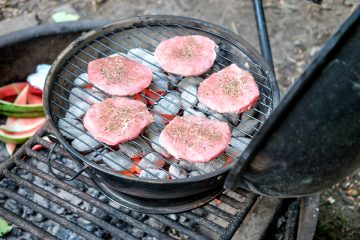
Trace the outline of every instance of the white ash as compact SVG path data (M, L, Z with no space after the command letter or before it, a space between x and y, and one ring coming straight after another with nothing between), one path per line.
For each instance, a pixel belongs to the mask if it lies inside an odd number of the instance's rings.
M199 171L193 171L189 173L190 178L191 177L195 177L200 176L203 174Z
M178 84L178 91L183 92L185 88L189 86L193 86L198 87L203 80L202 78L198 77L186 77L182 79Z
M78 137L84 134L85 130L85 129L81 121L78 120L73 118L61 118L63 119L59 119L58 124L59 130L61 134L65 137L71 139L75 139L73 138Z
M138 171L142 171L142 169L160 169L165 166L165 162L159 154L157 153L152 152L143 157L139 163L137 167Z
M188 171L195 171L199 170L195 164L196 163L191 163L185 160L180 160L178 164L180 167Z
M197 104L197 108L202 112L208 115L210 114L217 113L216 111L211 109L211 108L208 107L204 104L200 102Z
M168 80L173 84L170 84L170 87L174 86L176 84L180 81L181 77L172 75L167 75Z
M87 73L83 73L81 74L75 79L73 83L78 87L85 87L89 84L88 79L88 75Z
M185 169L182 169L180 165L176 164L172 164L169 168L169 172L172 178L176 179L180 179L185 178L187 177L187 173Z
M129 157L132 158L137 157L141 157L145 155L140 149L133 145L129 143L121 143L123 144L119 144L119 150L125 154Z
M254 119L250 119L246 121L241 123L235 128L232 131L231 135L234 137L243 137L247 136L252 135L257 128L259 124L259 121Z
M141 178L158 179L169 179L169 173L163 170L153 169L148 169L141 171L141 172L139 176Z
M132 166L133 164L131 159L125 154L121 152L116 152L112 151L110 152L105 154L102 159L107 166L116 171L122 171L129 170Z
M202 117L206 117L207 116L203 113L199 111L197 111L192 108L188 108L184 110L183 116L185 116L194 115Z
M155 73L157 72L153 73L153 79L149 87L151 89L155 91L164 92L169 89L169 80L167 79L167 75L166 75L162 73Z
M80 102L76 105L71 106L67 111L65 117L68 118L79 118L79 119L83 118L86 112L90 107L91 105L89 103L85 102L81 101L83 102Z
M145 141L142 137L138 137L136 138L130 142L129 143L129 144L138 148L143 154L144 155L146 155L151 149L150 145L148 144L146 140Z
M223 114L228 121L234 126L237 126L239 123L239 114L235 113L225 113Z
M180 93L176 91L172 91L168 93L161 99L160 99L154 107L153 109L157 112L162 114L175 115L179 112L181 104Z
M232 137L231 140L230 145L226 148L225 153L227 153L232 157L238 158L245 149L251 140L251 139L243 137L237 137L239 138Z
M87 92L91 93L86 97L86 101L89 103L93 104L98 103L106 99L107 97L107 95L99 92L95 93L93 93L89 91Z
M96 140L91 136L87 134L84 134L74 139L71 144L75 149L82 153L88 153L100 147L101 145L101 143Z
M130 59L140 62L144 65L150 68L153 72L157 72L162 71L160 66L158 62L157 62L155 57L153 54L155 53L150 53L150 52L144 49L140 48L133 48L135 49L130 49L127 54L127 57Z
M224 161L218 158L216 159L215 159L205 163L195 163L196 166L204 172L208 173L211 172L215 171L223 167L225 163Z
M160 145L159 140L159 136L153 133L149 132L148 131L148 136L151 141L151 146L154 150L162 155L162 156L167 157L171 157L171 155Z
M70 91L69 98L70 105L76 105L80 103L78 102L86 101L89 96L91 93L91 92L89 93L89 91L90 90L81 88L75 87Z
M181 94L181 99L182 107L186 109L186 108L190 108L195 106L198 102L197 93L197 87L190 85L188 86L187 86Z

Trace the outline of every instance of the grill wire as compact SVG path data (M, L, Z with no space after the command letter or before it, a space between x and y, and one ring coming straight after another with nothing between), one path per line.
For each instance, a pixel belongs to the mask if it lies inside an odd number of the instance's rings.
M197 34L204 35L213 39L219 47L217 57L210 73L203 74L204 79L214 73L234 63L241 68L251 73L258 85L260 92L260 97L256 107L251 108L255 114L251 115L246 112L242 114L259 123L254 126L249 124L241 119L240 114L237 120L239 124L253 129L254 134L249 134L241 129L236 128L251 140L272 110L272 90L269 81L260 65L253 61L246 52L223 39L203 30L179 25L162 25L164 24L150 25L147 24L141 27L133 27L129 29L122 29L102 35L82 48L71 57L57 74L53 87L50 99L50 103L51 113L55 123L60 119L84 134L92 138L92 136L71 122L64 118L65 114L70 107L74 106L81 111L85 111L69 101L70 92L73 88L78 86L73 82L77 78L91 85L96 91L104 94L108 97L113 97L79 76L81 73L87 73L87 66L90 61L114 54L122 53L126 53L141 60L162 71L158 66L138 54L128 51L133 48L141 48L146 54L152 54L158 44L162 41L175 36L193 35ZM106 149L120 157L120 154L104 143L98 142L102 148L94 148L85 141L81 139L68 129L59 127L59 129L86 145L99 155L121 168L126 169L122 164L106 154L101 150ZM180 77L162 72L153 71L153 75L169 83L172 88L177 88L195 97L197 96L171 80ZM180 107L180 112L187 111L191 114L188 110L177 104L150 88L146 88L151 92L160 98L150 106L148 106L148 110L159 117L164 121L170 121L153 110L160 100L164 99L173 105ZM165 157L155 151L144 146L133 139L132 141L126 142L146 150L147 153L155 152L157 156L164 160L167 165L172 165L179 170L184 172L188 178L192 177L185 170ZM226 167L230 164L221 158L216 160L221 162L222 167L214 166L211 162L204 164L214 171ZM208 173L203 167L184 160L188 166L204 175ZM78 88L83 92L82 95L87 94L89 98L101 100L99 97L82 88ZM139 137L161 148L163 147L142 133ZM131 163L143 171L145 171L154 178L158 179L159 177L136 163ZM165 88L153 82L151 83L160 89L163 89L165 94L171 94L175 96L171 90ZM73 92L70 94L83 101L89 103L84 97ZM160 168L173 179L178 178L166 170ZM154 100L141 92L140 96L147 100ZM233 145L229 146L240 153L245 149L240 149ZM160 134L147 127L147 131L158 136ZM147 160L149 164L153 165L156 169L160 169L157 165L151 161ZM180 81L186 81L188 85L194 85L183 77ZM136 152L125 145L124 148L135 154ZM233 159L237 158L229 153L223 153ZM165 109L170 112L172 110L161 104L161 108ZM203 109L197 109L206 114L212 114ZM237 139L246 146L248 143L239 138ZM229 125L232 130L235 126L229 121ZM153 122L159 128L163 128L159 123ZM134 177L138 177L134 172L128 172ZM99 167L109 169L107 166L99 165ZM216 116L212 115L214 119L221 120ZM173 112L174 116L179 114ZM71 115L76 117L72 112Z

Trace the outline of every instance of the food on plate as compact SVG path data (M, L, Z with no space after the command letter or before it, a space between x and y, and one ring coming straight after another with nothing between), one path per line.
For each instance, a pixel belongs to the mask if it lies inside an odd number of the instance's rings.
M86 113L83 121L85 127L92 135L97 140L110 145L114 145L125 142L129 140L135 139L146 126L153 122L153 117L147 109L145 104L139 101L130 99L125 97L117 97L113 98L109 98L101 102L93 104Z
M213 74L201 83L198 90L198 98L200 102L212 109L220 113L240 113L249 109L259 98L259 89L254 79L249 72L239 68L237 65L233 64Z
M188 36L177 36L161 42L155 49L155 57L164 71L175 74L183 76L197 76L202 74L208 71L212 66L215 60L216 56L216 51L217 46L214 41L207 37L198 35L190 35Z
M230 134L230 129L226 123L215 120L210 120L206 118L198 116L186 116L182 117L177 117L167 125L161 133L159 138L159 142L173 157L195 162L207 162L219 156L226 148L230 142L231 137Z
M93 84L100 89L112 95L119 96L130 96L140 92L144 89L150 85L152 78L152 73L151 69L144 65L138 62L118 56L108 57L99 59L89 62L88 67L88 81Z

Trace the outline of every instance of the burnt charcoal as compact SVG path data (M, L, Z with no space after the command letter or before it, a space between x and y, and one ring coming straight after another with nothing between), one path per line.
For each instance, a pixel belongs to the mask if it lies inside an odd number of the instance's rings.
M60 133L65 137L69 139L73 139L76 137L78 137L84 134L85 130L84 126L83 125L79 120L71 118L63 118L58 121L58 125Z
M36 240L39 238L34 237L31 233L25 232L16 240Z
M195 208L197 209L193 209L192 212L200 216L205 216L206 215L206 211L202 208Z
M76 105L74 105L69 108L66 113L65 117L68 118L76 118L80 119L83 118L86 112L90 107L91 105L89 103L85 102L80 102Z
M230 123L234 126L237 126L239 123L239 114L233 113L226 113L224 114L223 114L228 121Z
M162 114L175 115L179 112L181 104L181 102L180 93L176 91L170 91L172 92L168 93L160 99L154 107L153 109L157 112Z
M11 234L18 237L22 235L23 234L23 230L22 230L19 228L16 227L12 229ZM13 238L16 239L18 238Z
M131 211L130 213L131 217L132 217L140 221L142 221L146 216L145 214L135 211Z
M89 96L89 91L86 89L84 89L76 87L72 89L69 95L69 102L71 106L79 104L80 102L84 102Z
M132 166L132 162L130 158L125 154L121 152L108 152L110 153L106 153L103 157L103 160L107 166L116 171L122 171L130 169Z
M100 191L94 188L90 187L85 191L89 194L89 195L95 198L96 198L98 197L100 192L98 192Z
M134 236L134 237L138 238L142 238L145 234L143 231L137 228L130 226L128 226L128 228L127 232Z
M167 216L174 221L177 221L178 217L176 214L171 214L167 215Z
M143 169L161 169L165 164L165 162L160 155L153 152L154 153L150 153L143 157L139 163L137 168L139 172L140 171Z
M34 194L34 195L32 199L34 202L45 208L49 208L49 200L43 197L42 196L35 193Z
M105 149L100 149L96 151L93 151L85 155L89 160L97 162L100 161L102 161L102 154L106 154L108 151L108 150L104 148Z
M61 158L61 162L67 167L74 170L74 171L78 171L79 169L79 167L73 159L63 158Z
M251 136L257 128L259 124L259 121L254 119L251 119L244 122L240 123L237 127L233 129L231 135L234 137L240 137Z
M217 112L211 109L204 104L200 102L197 104L197 106L198 110L206 114L207 115L215 113L217 113Z
M92 208L90 204L87 202L83 201L80 205L79 207L84 210L89 212L90 210L91 212L91 208Z
M81 74L75 79L73 83L77 86L80 87L85 87L89 84L88 81L88 75L87 73L83 73Z
M177 87L179 92L183 92L188 86L192 86L196 87L200 85L200 84L203 80L202 78L198 77L185 77L178 83Z
M139 177L143 178L156 179L169 179L169 173L163 170L151 169L145 169L147 170L142 170L139 176Z
M109 221L110 219L109 215L103 212L103 211L96 207L93 207L91 210L91 214L95 216L100 219L104 220L105 221Z
M209 115L209 119L215 120L227 123L229 123L228 119L222 114L218 113L213 113Z
M73 240L78 240L79 238L76 234L67 229L63 228L59 228L59 229L56 233L55 235L60 239Z
M195 163L196 166L204 172L208 173L211 172L215 171L215 170L223 167L224 166L224 162L221 160L217 158L217 159L212 160L206 163Z
M140 48L133 48L128 51L127 56L129 59L134 60L140 62L144 65L148 67L154 72L160 72L162 71L160 66L156 60L154 55L144 49Z
M154 116L154 123L151 123L148 127L147 125L147 129L148 129L154 133L159 133L163 130L165 126L165 122L167 122L168 121L159 115L157 114L152 115Z
M16 183L12 180L7 178L5 178L0 181L0 185L4 187L10 189L8 190L16 191L17 187Z
M47 183L44 179L37 177L39 176L34 176L33 184L34 183L38 185L38 186L42 186L47 184Z
M131 158L144 156L144 153L140 150L142 149L137 148L136 144L132 144L128 142L126 143L119 144L119 150L125 154L129 157Z
M202 176L201 175L203 174L199 171L193 171L188 174L192 177Z
M62 198L68 202L69 202L77 206L80 205L80 204L83 200L73 195L62 189L59 189L58 195L62 197Z
M185 169L181 168L181 166L177 164L172 164L169 168L169 172L172 178L179 179L185 178L187 177L187 173Z
M153 75L153 79L149 87L151 89L155 91L160 91L164 92L169 89L169 80L168 80L166 75L162 73L154 73Z
M178 164L180 167L188 171L194 171L198 170L198 169L194 163L190 163L190 162L184 160L180 160Z
M0 192L0 203L3 203L5 201L6 195Z
M107 97L108 96L103 93L97 92L96 93L92 93L87 96L87 102L91 103L92 104L98 103L106 99Z
M52 202L50 202L50 210L54 212L59 215L63 214L65 212L65 208L62 207Z
M53 228L55 227L55 223L50 220L47 220L43 222L38 225L46 231L50 233L51 233Z
M233 157L240 157L241 153L243 152L247 145L251 140L252 139L241 137L236 138L232 137L231 139L230 146L227 147L225 151L227 153Z
M29 172L28 172L24 174L19 175L22 177L22 178L30 182L32 182L34 180L34 176Z
M165 229L165 225L157 220L152 218L150 218L146 220L145 219L144 223L149 225L150 226L163 232Z
M106 233L102 230L98 228L94 233L95 235L102 239L110 239L110 235L107 233Z
M69 181L66 183L74 187L75 188L80 189L78 190L84 191L86 187L85 188L85 184L80 181L75 179L76 180Z
M31 198L34 194L34 193L25 188L21 187L20 186L17 192L19 192L17 193L27 198Z
M74 139L71 144L75 149L82 153L88 153L100 147L101 145L102 144L87 134L84 134Z
M41 222L46 219L45 216L40 213L35 213L31 215L28 215L27 219L28 221L37 223Z
M144 240L159 240L155 237L151 236L147 236L140 239Z
M255 110L257 106L257 105L256 103L253 107L246 111L241 114L241 121L246 121L254 118L256 114L256 110Z
M159 140L159 136L153 133L149 132L148 133L149 138L151 141L151 146L154 150L162 155L162 156L167 157L171 157L171 155L160 145Z
M104 203L108 203L109 202L109 198L106 196L102 194L98 197L98 200Z
M181 94L181 99L182 107L186 109L186 108L190 108L195 106L198 102L197 93L197 87L193 86L194 85L190 85L185 87Z
M34 210L33 210L26 206L23 206L23 211L21 216L23 217L21 218L26 218L29 216L27 215L31 215L34 214Z
M22 205L17 202L13 199L7 199L6 201L5 199L4 208L5 208L15 213L16 214L21 215L23 210Z

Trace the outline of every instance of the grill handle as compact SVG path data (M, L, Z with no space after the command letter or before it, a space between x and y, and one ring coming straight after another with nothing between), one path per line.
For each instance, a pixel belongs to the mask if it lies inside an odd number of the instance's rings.
M54 145L52 145L52 146L47 157L47 163L49 170L50 173L54 176L60 180L65 181L71 181L75 179L83 172L90 166L86 164L82 167L82 169L77 172L74 176L70 177L66 177L59 175L53 171L52 167L52 163L51 157L55 148L57 145L56 140Z
M333 185L355 171L360 168L360 45L360 6L358 6L323 48L282 100L240 157L226 179L225 188L230 189L241 186L260 194L276 197L297 197L315 193Z

